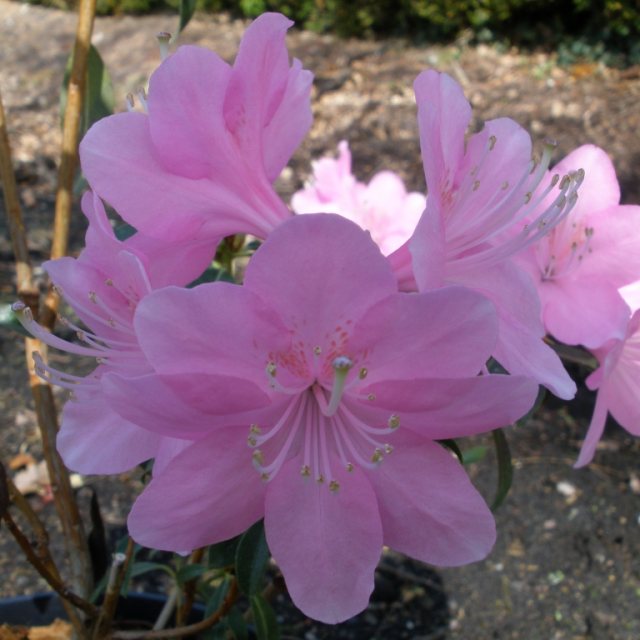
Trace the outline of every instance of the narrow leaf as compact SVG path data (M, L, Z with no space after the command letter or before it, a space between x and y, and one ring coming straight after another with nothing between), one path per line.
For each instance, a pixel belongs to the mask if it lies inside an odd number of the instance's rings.
M196 9L196 0L180 0L179 12L180 14L179 30L181 33L190 21L193 16Z
M506 438L502 429L495 429L492 433L498 465L498 477L496 494L493 502L491 506L492 511L497 510L506 497L510 489L512 483L513 471L512 461L509 446Z
M198 578L202 576L206 568L199 564L187 564L179 569L177 573L177 580L179 584L183 584L190 581Z
M463 464L468 465L472 463L478 462L486 456L487 452L487 447L483 446L476 446L468 449L463 452Z
M236 640L249 640L249 633L247 623L244 617L238 608L233 607L228 614L226 621L235 639Z
M256 635L259 640L279 640L280 634L276 618L275 613L269 603L260 595L253 595L250 599L251 607L254 619Z
M210 546L208 552L208 567L214 569L224 568L234 564L235 562L237 547L241 536L236 537Z
M85 86L85 93L83 101L83 111L81 115L80 134L83 135L98 120L113 113L115 103L113 85L109 74L101 58L99 53L95 47L90 46L87 64L87 80ZM71 55L68 61L63 82L60 100L61 121L66 107L68 92L68 88L73 60Z
M269 555L269 550L265 538L263 521L259 521L253 525L244 533L240 539L236 553L236 575L240 589L247 595L253 595L260 592Z

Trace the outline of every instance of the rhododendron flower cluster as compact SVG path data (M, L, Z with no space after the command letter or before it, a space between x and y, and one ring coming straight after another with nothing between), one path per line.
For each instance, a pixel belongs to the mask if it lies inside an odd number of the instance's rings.
M181 552L232 539L263 518L268 545L296 605L308 616L335 624L366 608L383 544L433 565L455 566L485 558L496 539L492 513L444 442L513 424L533 407L540 383L562 398L573 398L576 387L546 337L591 350L601 365L586 382L598 392L595 412L578 464L589 463L609 412L631 433L640 434L640 312L635 285L640 279L639 207L621 206L615 173L603 150L583 146L550 171L551 144L535 164L528 132L507 117L492 120L468 137L471 107L453 78L428 69L415 82L419 132L428 195L408 192L399 175L378 172L367 185L353 176L348 145L340 142L338 158L316 161L310 183L295 195L290 209L272 185L310 127L311 73L289 59L284 36L292 23L279 14L264 14L247 29L233 66L200 47L182 47L166 58L152 76L143 110L109 116L92 127L81 145L82 168L92 190L82 199L89 226L82 255L46 263L45 268L84 326L65 320L80 342L67 342L41 329L19 304L23 325L49 345L95 361L97 366L85 378L54 369L36 356L40 375L71 391L57 445L68 466L84 473L116 473L154 458L152 478L133 507L128 523L133 539L150 547ZM210 265L223 236L249 233L264 241L249 260L242 282L195 282ZM138 231L123 242L115 237L103 201ZM494 359L507 373L491 373Z

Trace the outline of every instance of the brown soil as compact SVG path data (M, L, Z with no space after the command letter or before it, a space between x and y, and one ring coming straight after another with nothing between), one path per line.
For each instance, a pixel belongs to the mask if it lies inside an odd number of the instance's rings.
M332 632L307 621L291 622L289 638L416 638L559 640L597 639L628 640L640 637L640 443L612 423L591 467L579 472L572 469L592 405L592 397L585 391L566 408L550 402L530 423L509 433L516 466L514 489L497 515L499 540L489 559L476 565L433 572L391 555L379 576L377 595L359 623ZM334 150L340 138L351 141L355 172L364 180L383 167L400 172L412 189L424 189L411 81L419 71L431 66L451 73L463 85L479 120L509 115L531 131L538 144L545 136L558 140L557 160L580 143L591 142L606 148L617 166L625 202L640 202L638 167L640 160L640 67L620 72L593 64L558 69L551 55L460 44L416 48L399 39L362 43L295 31L289 36L290 51L315 73L313 129L279 183L286 198L307 178L310 159ZM70 14L0 0L0 88L6 108L34 264L46 259L49 243L57 151L60 140L57 103L64 68L71 46L75 19ZM97 19L94 40L112 74L120 106L126 93L143 84L159 59L153 34L177 28L175 15ZM40 447L23 368L22 341L2 332L0 377L1 455L5 463L22 450L39 459ZM229 60L233 57L245 24L225 16L198 16L181 37L181 42L208 45ZM0 597L42 590L45 586L16 556L18 551L4 529L0 533ZM99 487L109 529L123 526L127 505L140 484L134 475L107 480L85 479L85 483ZM4 302L14 297L12 258L4 217L0 220L0 296ZM494 488L493 454L470 466L470 472L489 499ZM82 245L83 219L74 217L71 245L76 252ZM31 500L56 531L51 506L35 495ZM59 536L53 536L55 554L62 554ZM466 444L490 446L489 439Z

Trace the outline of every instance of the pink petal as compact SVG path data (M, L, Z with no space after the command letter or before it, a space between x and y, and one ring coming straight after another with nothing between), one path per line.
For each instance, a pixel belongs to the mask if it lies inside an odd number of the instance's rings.
M640 206L632 205L620 205L601 210L592 209L583 219L585 225L591 226L594 230L590 243L591 252L586 255L575 275L587 282L595 278L604 280L617 288L640 280L640 235L637 231L640 227ZM579 195L579 203L582 196L581 189Z
M308 344L324 344L327 333L342 322L355 320L378 300L396 291L395 279L384 257L366 232L340 216L329 214L310 214L293 218L277 228L255 254L249 264L245 275L244 286L277 309L288 326L295 327L298 335ZM300 285L300 279L291 274L303 274L304 286Z
M92 393L77 400L69 400L64 407L61 428L57 437L57 448L67 466L74 471L84 474L107 474L122 473L155 456L161 437L124 420L113 410L100 393Z
M130 535L140 544L153 548L182 552L229 539L241 533L263 516L265 485L251 464L251 452L246 443L246 430L242 428L229 428L194 443L170 461L152 480L134 504L128 519Z
M574 345L581 344L588 348L596 348L613 338L623 339L630 311L615 287L600 280L582 280L560 278L555 281L543 282L539 288L543 306L543 316L545 327L557 340L565 344Z
M421 379L389 380L370 385L362 389L362 396L372 393L376 400L366 404L383 416L380 423L383 427L391 413L398 415L401 427L406 427L429 439L444 439L461 437L480 433L512 424L531 409L537 396L538 386L532 379L521 376L486 375L465 379Z
M186 374L203 373L242 377L261 386L267 382L266 368L268 352L285 350L289 347L290 335L274 311L246 287L219 282L188 289L168 287L146 296L137 307L135 325L141 347L156 370L163 374Z
M233 181L240 179L227 165L229 156L235 157L236 151L227 135L223 114L223 106L227 88L231 75L231 68L216 53L204 48L193 46L183 46L165 60L150 78L148 104L150 134L160 162L165 169L176 175L195 180L223 172L224 177Z
M355 324L349 345L352 352L367 352L365 363L368 370L367 383L398 378L407 379L411 377L460 377L478 374L488 360L497 340L498 324L494 306L484 297L463 287L453 286L434 291L411 295L400 293L389 296L371 308L363 318Z
M408 246L411 256L413 273L418 289L424 291L438 288L444 285L446 269L446 245L445 228L442 211L435 203L431 196L427 196L426 209L421 217L409 242ZM397 274L403 273L396 265L399 256L394 254L395 259L392 263ZM401 249L395 253L400 253Z
M311 73L302 69L298 61L290 68L285 39L286 32L293 23L281 14L265 13L254 21L247 29L241 43L234 65L224 105L224 115L227 127L232 133L247 165L265 167L270 181L274 180L304 137L312 121L309 99L312 77Z
M296 606L306 615L326 623L334 624L344 621L365 609L374 586L374 571L379 559L383 541L376 497L367 478L358 468L348 474L337 459L333 460L334 479L340 483L340 489L334 493L325 485L300 476L300 460L292 459L286 463L268 486L265 507L265 530L269 547L285 578L288 590Z
M471 108L459 84L449 76L432 70L420 73L414 83L414 87L418 109L418 120L423 164L430 198L436 200L432 203L436 206L441 206L441 195L446 189L446 185L452 186L457 167L461 164L464 153L464 141L466 130L471 120Z
M456 275L455 280L486 296L496 305L499 321L499 339L493 355L509 373L529 376L550 389L559 397L569 399L575 395L576 387L555 352L543 342L544 331L540 316L540 305L537 293L530 277L518 267L508 261L477 271L468 270Z
M470 482L462 466L441 446L431 442L413 443L409 446L398 446L377 469L367 473L377 493L383 527L385 544L416 559L438 566L457 566L480 560L487 556L494 544L496 535L494 519L483 499Z
M313 79L313 75L310 71L302 69L300 61L294 60L292 66L281 102L275 113L265 128L263 134L263 159L267 179L272 182L276 179L306 135L311 126L313 117L310 106L310 92Z
M596 397L596 403L590 425L586 436L580 451L579 456L573 468L580 468L585 466L591 462L595 453L596 447L602 436L606 422L607 414L607 408L603 394L599 391Z
M193 179L173 173L172 167L164 166L151 139L148 116L140 113L121 113L104 119L92 126L80 145L80 157L83 171L95 192L115 208L124 219L140 231L156 238L178 240L195 237L199 234L214 239L237 232L247 232L262 236L278 222L289 215L282 204L269 187L265 193L264 183L247 190L246 181L235 191L230 183L220 184L207 178ZM255 213L262 208L262 215Z
M110 406L125 419L151 432L175 438L195 438L209 430L227 426L231 423L244 424L235 414L240 414L266 406L270 399L257 387L249 381L229 376L213 376L204 374L164 376L152 374L135 377L124 377L110 372L102 377L102 388Z

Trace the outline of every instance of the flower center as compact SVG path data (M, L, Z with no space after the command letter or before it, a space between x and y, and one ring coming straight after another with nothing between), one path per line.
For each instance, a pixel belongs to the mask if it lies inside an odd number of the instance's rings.
M330 360L333 373L330 386L323 384L318 378L296 389L285 387L277 378L278 370L275 362L269 362L266 368L270 386L276 391L293 397L286 405L277 422L264 434L260 425L252 424L249 429L248 444L253 450L253 464L265 482L271 480L286 461L295 456L301 457L300 475L306 478L313 477L318 483L327 485L330 491L337 492L340 486L334 477L333 468L338 463L351 473L356 465L368 469L375 469L394 448L386 442L386 437L401 425L398 415L392 414L383 426L373 426L365 416L367 412L362 403L376 400L374 395L355 397L354 390L368 375L366 367L360 367L356 375L348 376L355 365L355 359L345 355L340 355ZM317 346L313 351L317 357L322 351Z

